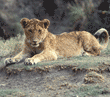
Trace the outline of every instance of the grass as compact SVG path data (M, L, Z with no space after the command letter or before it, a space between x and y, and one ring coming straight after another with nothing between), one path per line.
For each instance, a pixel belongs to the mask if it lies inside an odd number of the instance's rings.
M7 39L4 43L4 40L0 40L0 45L1 43L0 48L0 56L3 56L1 57L9 55L14 55L19 52L20 52L22 46L20 45L24 43L23 42L24 36L22 36L19 34L18 36L14 38L10 38L8 41ZM17 50L16 48L17 46ZM15 54L15 52L16 52L16 53Z
M79 88L74 90L76 94L82 97L87 96L96 96L103 93L104 91L108 91L108 89L106 88L100 87L99 85L95 85L93 86L83 86Z
M109 55L110 53L110 45L108 43L108 47L104 50L101 52L107 55Z
M0 88L0 97L25 97L26 95L26 94L17 89L9 89L1 90Z
M99 67L97 66L100 66L104 61L105 63L105 59L107 62L110 62L109 58L104 57L100 58L102 57L90 57L84 56L86 57L73 57L69 59L68 58L60 59L53 61L48 61L40 62L34 65L30 66L26 66L22 63L18 64L14 64L7 67L7 68L12 69L13 69L17 70L15 69L19 70L17 69L22 70L22 69L29 70L33 70L35 68L39 68L43 70L46 68L44 68L46 65L47 69L49 66L55 67L58 66L62 66L66 68L68 68L68 66L72 66L77 68L75 69L88 69L93 68L94 69Z
M103 94L103 97L105 93L107 95L109 92L110 91L106 88L104 88L100 86L98 84L96 85L92 86L94 85L89 85L83 86L76 88L75 89L71 91L67 91L65 94L66 97L68 94L68 97L73 97L73 95L76 96L80 97L84 97L95 96L95 97L101 94Z

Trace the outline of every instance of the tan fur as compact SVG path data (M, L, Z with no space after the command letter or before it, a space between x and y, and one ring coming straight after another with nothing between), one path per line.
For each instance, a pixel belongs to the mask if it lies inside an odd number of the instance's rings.
M26 60L24 62L24 64L29 65L35 64L44 60L57 60L58 57L69 57L83 55L95 56L100 55L101 49L105 48L101 45L100 45L98 40L91 34L85 31L75 31L68 33L65 32L59 35L55 35L49 32L48 30L49 24L50 26L50 21L46 19L45 19L41 21L37 19L32 19L30 20L26 18L22 18L20 22L23 28L26 38L25 37L24 47L23 49L19 54L12 58L7 58L5 61L6 66L8 64L19 62L22 60ZM103 29L103 31L98 29L98 32L95 33L95 36L100 37L100 36L105 30L104 35L105 35L104 37L105 43L103 44L108 44L108 40L109 36L107 30Z

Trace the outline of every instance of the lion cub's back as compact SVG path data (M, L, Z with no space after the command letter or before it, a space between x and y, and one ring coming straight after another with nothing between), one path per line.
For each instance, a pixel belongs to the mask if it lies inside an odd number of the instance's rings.
M82 51L81 47L82 49L81 45L82 47L81 42L79 38L79 36L80 32L73 32L67 33L65 32L59 35L56 35L56 51L57 51L59 56L68 56L66 57L80 55L81 53L81 49Z

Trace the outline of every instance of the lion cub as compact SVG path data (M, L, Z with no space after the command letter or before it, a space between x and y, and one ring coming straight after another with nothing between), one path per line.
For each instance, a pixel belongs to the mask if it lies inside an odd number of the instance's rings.
M32 19L30 20L26 18L22 18L20 22L23 28L26 38L25 37L24 47L21 52L14 57L5 59L5 63L6 65L22 61L23 59L25 65L31 65L36 64L44 60L58 60L56 59L60 56L65 57L77 56L85 54L85 55L94 56L100 55L101 50L106 48L108 44L109 37L108 32L106 29L102 28L95 33L95 36L85 31L75 31L68 33L64 33L59 35L55 35L49 32L48 30L49 24L50 26L50 21L47 19L41 20L41 21L37 19ZM103 45L99 44L101 42L103 38Z

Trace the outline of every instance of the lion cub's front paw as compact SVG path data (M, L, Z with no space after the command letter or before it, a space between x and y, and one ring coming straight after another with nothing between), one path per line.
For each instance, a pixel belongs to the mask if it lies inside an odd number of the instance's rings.
M34 59L28 58L26 58L24 64L27 65L35 65Z
M27 65L34 65L38 63L39 62L41 61L37 58L36 59L32 58L26 58L24 64Z
M10 65L11 64L20 62L20 58L6 58L4 62L5 65Z
M5 65L11 64L16 62L14 58L6 58L4 62Z

